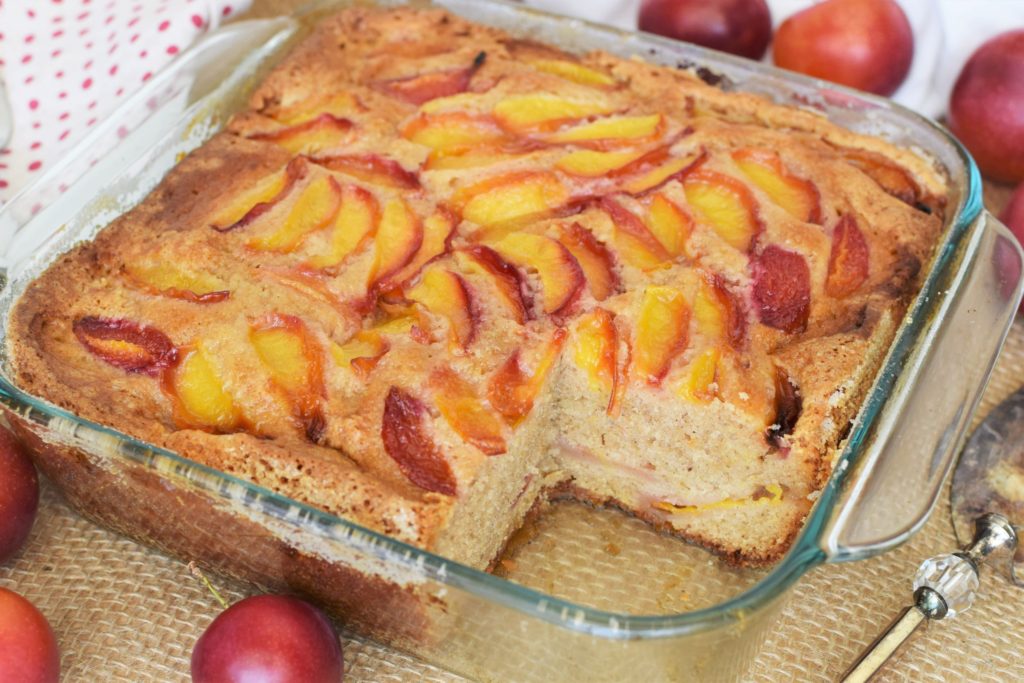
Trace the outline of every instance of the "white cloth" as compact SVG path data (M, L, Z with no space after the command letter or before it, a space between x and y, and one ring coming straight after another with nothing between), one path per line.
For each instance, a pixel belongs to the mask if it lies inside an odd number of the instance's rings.
M935 119L945 113L952 87L964 63L983 42L997 34L1014 29L1024 29L1024 0L899 0L914 31L915 47L913 64L906 80L893 96L894 100ZM640 0L526 0L528 4L554 12L571 15L631 30L635 29ZM814 4L821 0L768 0L775 28L794 13ZM770 47L764 61L771 63Z
M0 73L9 99L14 131L9 143L0 150L0 205L41 174L44 169L73 146L95 124L105 118L152 75L202 35L248 7L248 0L0 0Z

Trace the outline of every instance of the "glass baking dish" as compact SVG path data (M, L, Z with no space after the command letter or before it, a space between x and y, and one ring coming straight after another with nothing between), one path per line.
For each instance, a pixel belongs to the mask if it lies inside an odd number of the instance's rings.
M619 513L561 503L513 540L495 575L484 573L371 531L68 413L22 391L10 381L6 344L0 362L0 402L10 423L29 444L39 467L79 511L107 526L180 557L272 589L302 594L325 606L350 628L477 680L731 680L743 675L795 581L818 564L866 557L902 542L925 521L961 441L1021 297L1022 252L1007 230L982 209L978 171L965 151L944 129L890 102L692 46L562 18L503 2L440 0L436 3L470 19L576 51L600 49L692 70L726 90L750 92L818 112L842 125L916 149L943 169L951 182L944 229L920 293L911 305L826 483L791 551L770 570L739 570L723 565L701 550L664 536ZM349 3L330 0L313 4L290 16L229 25L212 34L161 72L55 167L0 211L0 236L6 285L0 296L0 330L6 335L8 314L25 286L60 254L97 231L142 199L180 158L219 129L269 67L321 14Z

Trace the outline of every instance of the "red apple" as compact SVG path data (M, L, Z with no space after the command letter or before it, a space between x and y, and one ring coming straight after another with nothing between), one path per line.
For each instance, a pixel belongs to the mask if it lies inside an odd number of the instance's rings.
M897 89L907 76L913 59L914 37L909 21L896 0L827 0L790 16L777 30L773 46L773 61L780 67L887 97Z
M771 37L771 18L769 9L764 0L644 0L641 6L638 19L638 26L641 30L692 43L756 60L763 56Z
M982 45L970 58L959 75L951 95L948 121L950 129L966 146L978 164L983 174L993 180L1012 183L1024 181L1024 28L998 35Z
M33 523L38 505L39 493L37 476L33 464L13 435L5 429L0 428L0 564L4 563L20 549L28 535Z
M297 598L275 595L258 595L241 600L222 612L209 626L196 643L191 657L191 675L194 683L340 683L343 675L343 659L338 637L326 616L316 608Z
M0 681L24 683L58 683L60 676L60 655L53 632L45 617L27 599L12 591L0 587Z

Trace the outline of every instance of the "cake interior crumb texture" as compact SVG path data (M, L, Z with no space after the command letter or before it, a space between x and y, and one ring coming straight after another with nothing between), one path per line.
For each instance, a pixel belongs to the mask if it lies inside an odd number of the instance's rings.
M851 133L812 113L709 86L690 72L602 54L573 55L432 9L351 9L325 19L254 90L247 110L178 165L140 205L61 257L25 293L12 313L8 345L19 386L73 412L293 498L475 567L488 568L531 509L553 492L619 508L741 565L770 564L787 550L818 493L929 260L943 221L946 183L929 162L878 139Z

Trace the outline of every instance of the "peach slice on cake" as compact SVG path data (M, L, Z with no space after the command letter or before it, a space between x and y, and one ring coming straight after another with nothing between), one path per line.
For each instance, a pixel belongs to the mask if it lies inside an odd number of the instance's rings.
M352 154L314 157L311 162L333 171L347 175L370 184L401 190L419 190L421 186L417 173L407 170L395 160L375 154Z
M839 152L845 161L861 171L877 183L885 192L911 206L916 206L921 194L921 189L908 171L891 162L881 155L870 151L846 148L842 148Z
M249 339L258 356L270 375L272 382L284 394L307 437L312 441L318 441L325 426L321 408L321 401L325 394L322 366L321 350L303 321L295 316L273 313L262 317L251 325Z
M837 298L844 298L856 292L867 279L869 272L869 248L865 238L852 214L844 214L833 229L832 242L825 288L827 295Z
M409 299L423 306L432 313L447 319L450 327L451 341L453 345L465 349L471 342L476 332L476 318L469 289L461 276L439 266L431 266L424 270L416 284L407 290L406 295Z
M421 114L402 127L402 136L413 142L428 147L438 155L448 155L483 146L496 144L504 138L505 134L490 117L475 116L464 112L445 112L431 115Z
M700 352L690 361L685 375L678 389L679 395L692 403L703 404L710 403L717 395L717 375L721 352L716 348L707 348Z
M778 154L769 150L744 149L733 152L732 158L742 172L752 183L769 196L772 201L798 220L814 223L821 223L820 195L816 186L810 181L791 174L784 166Z
M423 238L421 246L411 261L392 276L390 280L397 283L404 282L416 275L424 266L442 255L451 252L451 241L455 234L456 222L455 218L447 209L439 208L423 221Z
M380 216L380 209L374 196L363 188L352 186L345 186L342 191L341 204L336 216L331 232L331 237L326 251L312 256L309 261L309 265L315 268L326 268L335 266L341 263L350 255L362 248L374 236Z
M761 228L756 201L747 186L730 176L703 167L685 176L683 183L687 202L694 212L698 222L708 225L728 244L738 250L748 252Z
M697 290L693 305L693 312L698 333L715 343L728 343L734 348L742 348L746 333L746 321L740 304L724 285L719 274L704 273Z
M644 155L644 151L600 151L585 149L570 152L556 161L555 167L567 174L580 177L593 178L603 177L628 165Z
M497 103L493 110L494 119L505 129L519 133L535 130L549 130L566 122L578 120L592 116L608 114L614 109L613 105L604 98L596 94L588 97L577 96L571 98L553 94L540 93L510 95Z
M179 351L167 336L157 328L126 319L116 319L94 316L86 316L73 321L72 330L79 342L91 353L107 363L128 372L156 376L178 363Z
M457 492L457 480L445 456L433 440L428 422L429 413L425 405L406 390L391 386L385 399L381 429L381 436L385 451L392 459L406 478L425 491L454 496Z
M493 408L498 411L510 426L515 426L529 414L549 372L557 359L564 344L567 334L564 328L556 328L552 337L546 344L532 372L523 369L519 350L514 352L489 380L487 397Z
M248 246L258 250L288 253L296 248L309 234L325 227L335 219L342 202L342 190L334 178L327 176L319 176L305 187L289 210L282 223L274 232L256 237L249 241Z
M351 114L362 111L363 107L355 96L346 92L335 92L325 96L316 96L279 109L270 116L274 119L287 126L293 126L314 119L323 114L328 114L337 119L342 119Z
M546 215L564 204L569 198L568 190L554 173L539 171L520 171L491 177L456 191L454 198L456 205L460 206L463 219L485 226L513 221L527 217Z
M559 240L569 251L579 264L582 269L590 291L595 300L602 301L620 290L620 282L615 267L615 260L610 250L587 229L577 222L559 225Z
M242 415L217 372L204 343L200 341L185 351L183 358L170 376L167 386L175 401L175 422L181 426L197 426L220 432L230 431L238 427L242 421Z
M462 170L487 166L492 167L508 161L520 158L521 154L509 152L500 147L490 146L483 146L453 154L431 154L422 168L428 171L445 171Z
M224 281L208 272L190 271L179 265L166 262L154 262L138 264L126 264L125 271L131 279L155 293L196 303L216 303L227 299L230 294Z
M507 451L503 425L497 416L485 407L472 385L447 366L435 370L431 375L428 383L433 392L434 404L453 430L466 441L475 446L487 455L498 455Z
M669 256L674 259L687 253L686 247L689 236L692 231L692 220L689 215L661 193L657 193L653 197L649 207L646 219L646 224L650 232L665 249Z
M661 267L672 258L665 246L659 241L641 219L617 201L609 197L604 197L598 201L598 206L609 215L615 227L614 239L617 250L628 264L646 271Z
M377 89L413 105L418 106L435 99L465 92L468 88L473 76L485 61L486 53L480 51L469 66L443 70L399 78L380 81L374 84Z
M577 298L585 282L583 271L579 264L570 251L561 243L545 236L522 232L514 232L491 245L503 258L519 268L536 272L541 282L543 311L549 315L561 312Z
M762 324L790 333L804 331L810 313L810 270L803 256L775 245L769 245L750 262L753 285L751 296Z
M409 263L422 246L424 237L423 224L403 200L395 198L387 202L383 209L375 240L375 254L368 285L371 289L389 278Z
M583 65L574 61L558 59L538 59L529 62L531 66L540 71L552 74L576 83L589 86L612 86L616 84L615 79L603 72Z
M611 413L618 368L618 338L613 315L603 308L598 308L579 319L573 338L572 357L576 365L586 372L591 390L608 396L608 412Z
M638 318L635 325L633 366L635 375L654 387L659 385L671 366L673 360L687 348L690 308L682 292L672 287L660 286L649 286L643 291Z
M294 154L314 154L343 146L352 138L353 123L347 119L340 118L328 113L323 113L307 121L268 132L255 133L248 136L253 140L272 142Z
M601 118L557 131L545 137L548 142L563 144L567 143L600 146L610 146L630 144L657 136L664 127L664 119L660 113L650 115L622 115Z
M361 330L344 344L332 343L330 350L335 363L340 367L349 368L361 378L365 380L383 357L389 349L389 344L379 333L369 330Z
M487 275L493 283L501 300L506 306L516 322L523 325L529 318L530 306L523 292L523 280L518 270L491 248L483 245L473 245L456 251L456 260L462 270L469 273L479 273Z
M296 182L304 178L308 171L308 167L304 157L298 157L290 162L284 169L261 179L254 185L241 193L227 199L226 204L210 219L210 226L221 232L226 232L244 227L269 210L287 195Z
M629 194L638 195L655 190L674 180L683 179L704 161L706 154L703 149L693 150L676 155L668 154L669 147L665 147L637 160L634 164L642 164L644 170L626 179L621 185L621 189ZM659 156L664 156L664 160L655 161ZM628 166L619 171L630 170ZM654 165L650 167L653 161Z

